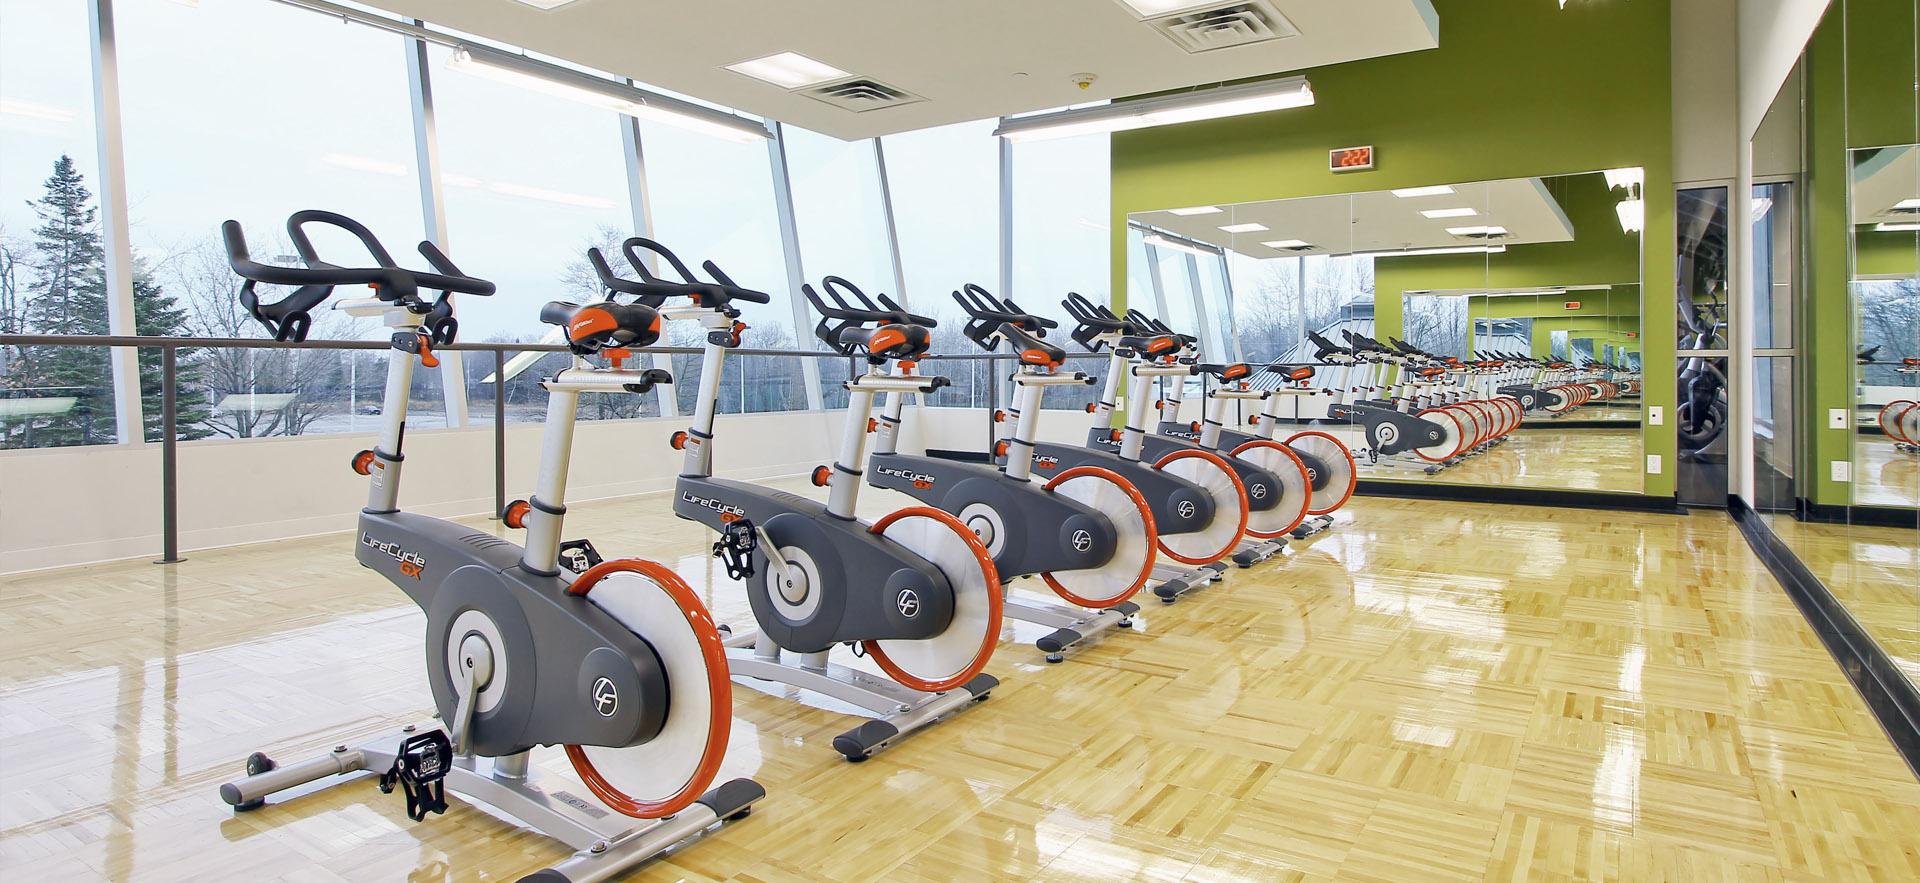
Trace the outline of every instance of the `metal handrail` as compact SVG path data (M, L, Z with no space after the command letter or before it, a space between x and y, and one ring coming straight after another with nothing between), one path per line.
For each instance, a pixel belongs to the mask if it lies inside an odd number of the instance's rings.
M157 563L167 564L180 562L178 543L177 382L177 358L179 349L296 349L362 351L387 350L393 345L388 340L328 340L282 341L258 338L205 338L173 336L0 334L0 346L132 347L161 349L162 557ZM567 352L565 345L528 342L460 342L435 348L444 351L493 352L495 378L505 375L507 353L532 352ZM495 519L506 504L505 432L505 395L494 396ZM829 350L730 348L731 355L845 359L851 376L856 370L856 359ZM975 353L971 354L929 354L919 357L921 361L1012 361L1013 354ZM657 346L637 349L636 353L697 355L704 351L696 347ZM990 385L988 434L991 449L991 411L998 407L999 384ZM1101 353L1068 353L1067 359L1106 358Z

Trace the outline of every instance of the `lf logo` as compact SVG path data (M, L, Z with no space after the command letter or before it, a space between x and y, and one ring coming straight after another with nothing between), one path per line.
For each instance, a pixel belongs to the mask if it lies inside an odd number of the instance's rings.
M1195 513L1195 504L1191 501L1182 501L1177 508L1178 513L1183 519L1193 517Z
M1264 499L1268 492L1266 484L1256 483L1249 488L1250 497L1256 500Z
M591 699L597 712L604 717L612 717L618 712L618 694L615 685L609 678L602 676L594 682L591 694Z
M1072 538L1072 545L1075 551L1084 553L1090 549L1092 540L1091 536L1089 531L1083 529L1074 531Z
M897 608L904 617L911 618L916 616L920 608L920 600L916 592L911 589L902 589L898 595L896 601Z

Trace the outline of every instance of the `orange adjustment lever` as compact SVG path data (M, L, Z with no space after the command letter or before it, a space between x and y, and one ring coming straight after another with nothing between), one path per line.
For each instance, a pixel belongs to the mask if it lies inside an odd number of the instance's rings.
M831 474L829 467L822 465L816 467L811 474L811 481L814 486L819 487L824 487L828 486Z
M507 505L502 513L501 520L508 527L514 529L524 529L526 525L526 519L531 510L531 504L526 500L515 500Z
M372 450L363 450L356 453L351 460L351 466L354 472L364 476L369 475L375 455Z
M676 450L683 450L689 437L689 433L683 430L681 431L675 431L670 437L670 447Z
M422 366L428 368L438 368L441 360L431 351L430 338L422 333L419 337L419 353Z

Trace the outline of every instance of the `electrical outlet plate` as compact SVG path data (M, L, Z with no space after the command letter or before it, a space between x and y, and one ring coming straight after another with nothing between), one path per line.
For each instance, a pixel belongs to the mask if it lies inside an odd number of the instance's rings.
M1830 461L1830 470L1831 480L1837 482L1851 482L1851 462L1844 460Z
M1646 471L1649 474L1660 474L1662 471L1662 455L1652 454L1647 456Z
M1835 408L1829 410L1829 418L1828 429L1843 430L1848 429L1847 422L1847 411L1843 408Z
M1661 406L1650 406L1648 409L1648 420L1651 425L1656 426L1664 425L1664 408Z

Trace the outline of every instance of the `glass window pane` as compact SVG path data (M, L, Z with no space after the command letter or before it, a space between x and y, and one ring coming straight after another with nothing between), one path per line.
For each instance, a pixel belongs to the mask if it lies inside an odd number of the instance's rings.
M909 308L937 319L932 352L957 354L978 353L980 349L961 333L966 316L949 294L970 281L992 290L998 285L998 145L991 133L997 122L987 119L883 137ZM997 374L980 361L940 363L939 367L954 383L934 395L934 405L985 407L991 399L990 385Z
M468 341L559 341L558 329L538 323L538 307L549 300L583 301L599 297L603 288L585 256L587 248L600 247L615 268L625 270L619 246L633 228L620 128L623 118L612 112L449 68L450 48L427 47L439 145L449 253L465 270L495 282L500 293L490 298L468 298L460 304L461 334ZM542 420L546 409L536 381L565 365L565 357L555 353L520 371L510 370L505 396L509 422ZM658 401L654 395L583 395L578 416L583 419L607 419L658 415ZM492 354L474 353L465 358L471 420L490 423L495 413Z
M836 274L851 281L871 297L883 292L898 297L887 238L885 212L873 142L869 140L847 142L794 127L782 127L803 268L809 281L817 286L823 277ZM843 407L848 399L843 383L848 377L844 361L823 359L819 364L823 404L829 408ZM802 329L798 345L812 349L826 348L808 329Z
M217 228L227 218L241 221L257 258L289 260L284 220L296 210L318 208L341 212L368 226L395 257L407 263L423 232L401 37L367 28L337 26L324 16L279 4L229 0L204 0L195 6L160 0L121 0L115 5L132 239L139 275L179 307L177 328L199 337L260 337L264 331L239 307ZM386 363L380 354L208 350L190 354L183 364L183 405L204 416L193 434L240 437L373 429ZM312 339L381 338L387 334L377 321L316 312ZM417 371L410 409L416 427L442 420L439 371ZM340 230L310 226L317 251L336 264L370 261L359 243Z
M769 305L744 304L742 320L750 326L743 345L755 348L796 348L804 331L796 332L783 252L776 218L769 148L766 142L737 143L649 121L640 122L651 216L657 239L693 268L710 259L741 285L768 293L773 299ZM729 357L718 407L725 413L795 410L807 407L801 361L790 357ZM691 413L699 382L699 356L674 356L674 391L682 413ZM686 323L672 323L669 343L699 347L705 335Z

